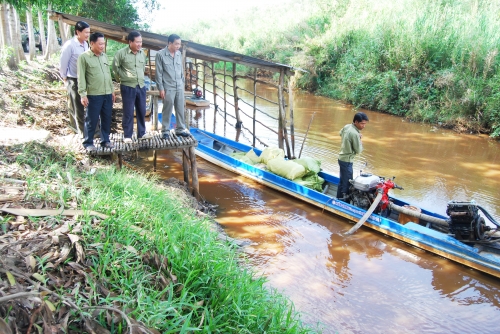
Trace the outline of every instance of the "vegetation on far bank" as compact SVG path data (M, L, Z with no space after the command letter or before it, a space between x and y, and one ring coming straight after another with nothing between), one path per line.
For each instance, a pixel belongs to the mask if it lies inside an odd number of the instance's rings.
M183 38L249 55L306 69L308 73L297 72L296 86L333 98L344 100L357 106L385 112L419 121L437 123L460 130L489 133L493 137L500 137L500 69L498 52L500 47L500 2L491 0L463 0L459 1L433 0L372 1L368 0L304 0L290 1L271 8L255 8L239 15L193 22L178 30Z

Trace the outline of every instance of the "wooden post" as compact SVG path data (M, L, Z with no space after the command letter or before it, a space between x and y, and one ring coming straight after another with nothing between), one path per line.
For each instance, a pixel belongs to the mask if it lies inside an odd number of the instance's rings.
M215 110L217 110L216 93L216 78L215 65L213 61L212 64L212 69L213 87L213 92L214 106Z
M256 102L257 96L256 92L257 82L257 68L254 68L254 80L253 91L254 95L253 106L253 145L251 146L255 147L256 143Z
M239 129L242 127L242 123L239 112L238 101L237 85L236 68L236 63L232 63L232 71L233 85L234 103L235 113L237 121L236 124L236 128Z
M224 98L224 112L226 116L227 105L226 94L226 62L224 62L224 84L223 88ZM226 119L225 120L226 122Z
M183 76L186 83L186 72L185 74L186 61L187 43L183 45L182 50L182 62ZM185 90L185 87L184 88Z
M280 73L278 89L279 110L280 118L279 122L281 126L281 130L278 135L278 138L281 133L282 138L280 144L282 149L283 144L282 142L284 137L287 151L287 157L291 160L292 156L288 139L286 124L286 120L285 107L283 90L284 82L284 70L281 68Z
M206 63L207 62L203 61L203 90L203 95L205 98L206 94Z
M151 57L152 57L151 54L151 49L148 49L148 65L150 81L152 82L153 81L152 72Z
M278 104L279 108L278 123L278 147L283 150L283 121L284 123L282 112L281 96L282 92L282 80L283 72L281 69L280 73L278 89Z
M292 153L292 158L295 159L295 143L294 128L293 97L293 88L292 75L289 76L288 85L289 106L290 124L291 145Z
M152 130L156 131L157 129L158 131L158 119L159 109L159 105L158 101L159 97L155 95L153 95L152 98L152 115L153 119Z
M63 23L61 15L58 15L58 21L60 33L61 38L63 46L67 39L68 39L64 30L64 21Z
M186 183L189 188L189 166L188 159L189 161L188 154L189 154L186 148L183 148L182 151L183 170L184 176L184 180Z
M120 153L118 153L118 166L121 171L123 165L122 154Z
M156 172L157 168L156 170L157 164L157 150L153 150L153 171Z
M197 200L200 200L199 183L197 171L197 165L195 151L194 145L189 148L190 159L191 161L192 185L193 187L193 194Z

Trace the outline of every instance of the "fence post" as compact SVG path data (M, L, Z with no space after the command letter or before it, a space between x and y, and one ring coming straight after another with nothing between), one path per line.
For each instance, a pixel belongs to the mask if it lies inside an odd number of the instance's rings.
M236 68L236 63L232 63L233 69L232 67L233 83L234 103L236 119L237 119L236 126L237 129L241 129L242 125L242 123L239 112L238 101L237 85Z
M213 61L212 64L212 68L213 86L213 91L214 105L214 109L217 110L216 93L216 78L215 65Z
M206 62L204 61L202 62L203 66L203 95L205 99L206 96Z
M285 107L283 90L284 82L284 69L281 69L280 72L278 91L279 116L279 124L280 130L278 134L279 138L281 134L280 148L283 148L283 138L286 144L287 154L288 158L291 159L292 155L291 154L290 147L287 134L286 124L286 120Z
M294 120L293 99L293 82L292 80L293 76L293 72L288 78L288 89L289 105L290 125L291 144L292 150L292 158L295 159L295 145L294 124Z
M256 90L257 84L257 68L254 68L254 78L253 91L254 95L253 106L253 147L255 147L256 143L256 102L257 94Z

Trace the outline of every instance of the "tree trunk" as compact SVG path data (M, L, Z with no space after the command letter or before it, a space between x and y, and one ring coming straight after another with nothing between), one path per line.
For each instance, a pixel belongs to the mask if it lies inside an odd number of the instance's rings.
M13 8L11 4L6 4L7 10L7 22L9 29L9 35L10 39L8 45L13 48L12 49L12 56L14 60L13 68L17 67L18 64L20 60L19 59L19 54L16 47L15 46L16 41L15 38L15 16L13 10Z
M5 15L6 13L5 4L2 0L2 2L0 2L0 49L0 53L3 53L7 45L7 42L8 28L6 24L6 20Z
M33 26L33 18L31 13L32 7L30 6L29 5L26 11L26 18L28 27L29 45L29 59L32 60L35 58L35 53L36 43Z
M18 55L20 61L26 60L22 46L21 29L20 18L18 13L14 6L12 6L12 12L14 20L14 27L12 37L13 46Z
M48 17L47 26L48 33L47 40L47 46L45 52L44 59L49 59L51 55L55 53L58 47L58 45L54 21L49 18ZM47 10L50 12L52 9L52 4L50 3L49 2Z
M13 52L12 46L12 42L10 34L9 13L9 5L3 1L0 8L1 10L0 15L0 19L2 27L3 41L4 45L1 50L7 58L7 64L11 69L15 69L17 66L17 62Z
M41 10L39 7L38 12L38 16L39 30L41 38L42 52L45 50L46 50L46 42L45 35L46 37L45 31L43 19L43 15Z

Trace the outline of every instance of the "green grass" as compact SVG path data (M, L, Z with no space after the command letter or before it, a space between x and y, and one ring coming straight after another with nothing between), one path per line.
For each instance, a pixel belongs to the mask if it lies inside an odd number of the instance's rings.
M254 9L240 15L202 21L176 29L183 38L249 55L306 69L308 73L298 73L297 86L333 98L350 102L358 106L386 112L425 122L440 122L450 125L464 122L471 130L488 132L494 137L500 136L500 69L498 52L500 48L500 2L492 0L436 0L369 1L365 0L304 0L285 2L278 6Z
M255 276L234 247L218 239L208 219L197 216L195 211L187 205L188 198L180 196L179 190L160 186L154 177L126 170L120 171L110 166L101 166L94 172L77 168L78 162L72 154L62 154L54 149L37 144L29 144L2 151L5 163L12 163L12 153L17 154L15 162L25 174L30 188L26 200L54 202L66 207L75 202L79 208L101 212L111 216L96 227L91 217L83 217L82 234L88 261L91 265L91 291L77 294L79 306L118 306L130 316L163 333L221 332L226 333L304 333L312 331L302 325L299 317L288 300L279 294L264 287L265 279ZM114 333L118 333L126 326L124 322L107 326ZM106 326L106 320L103 314L99 319L102 325ZM112 294L103 295L101 287L109 290ZM145 260L156 256L157 262ZM175 276L171 278L166 268Z

